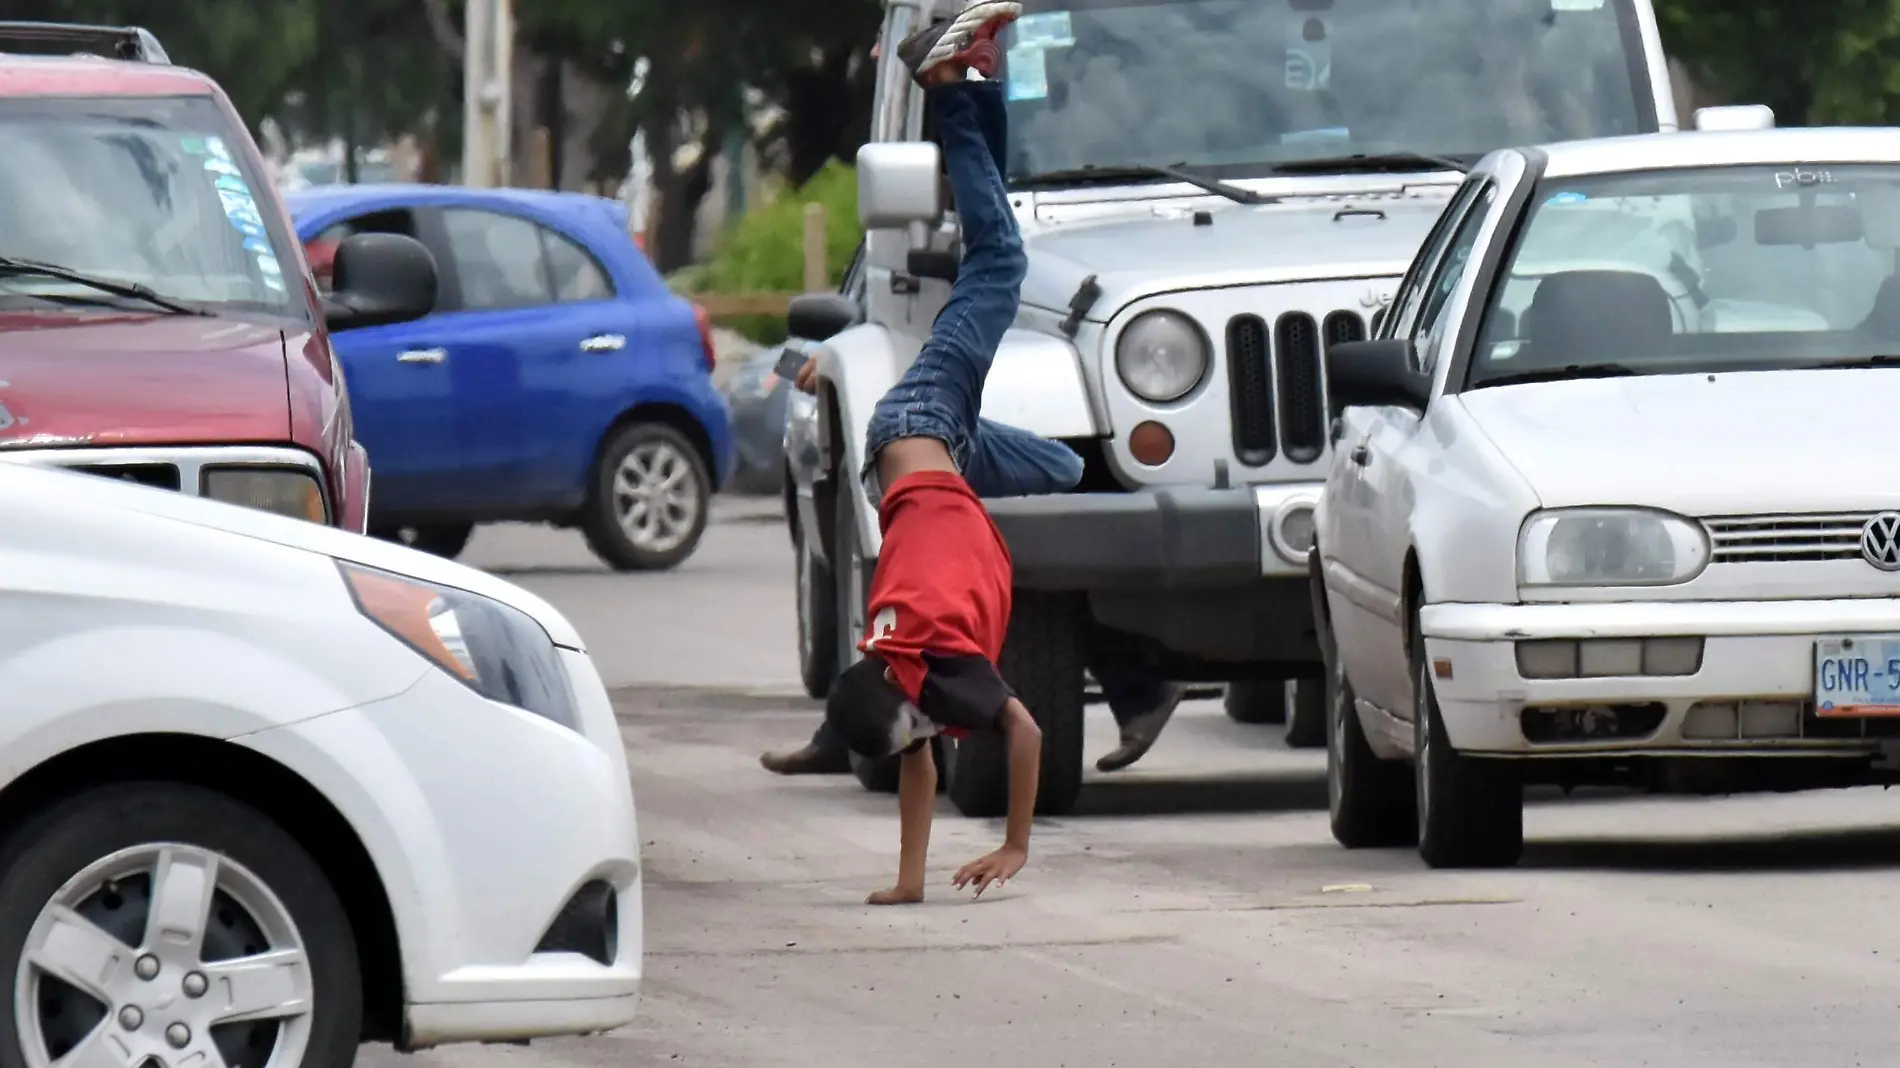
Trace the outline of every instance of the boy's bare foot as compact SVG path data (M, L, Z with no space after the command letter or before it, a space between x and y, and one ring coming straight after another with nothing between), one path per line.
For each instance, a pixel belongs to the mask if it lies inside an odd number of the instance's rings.
M841 749L827 749L811 743L795 750L780 752L769 752L761 755L760 762L765 769L779 775L811 775L844 774L851 770L848 753Z
M897 905L921 903L924 899L924 890L920 887L912 889L896 887L874 892L867 899L866 904L876 906Z
M1016 0L973 0L953 17L936 21L906 38L898 47L898 55L921 84L932 86L959 79L966 69L976 69L987 78L992 75L999 57L993 38L1021 15L1021 4ZM953 72L948 78L937 72L946 66Z

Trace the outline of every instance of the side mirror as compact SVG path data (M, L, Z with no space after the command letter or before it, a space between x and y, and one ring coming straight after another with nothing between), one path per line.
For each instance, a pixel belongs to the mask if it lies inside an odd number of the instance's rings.
M915 222L935 226L943 216L940 149L930 142L874 142L863 145L857 153L858 207L861 223L867 230L907 228Z
M829 293L812 293L796 296L791 300L787 315L787 329L790 336L814 342L825 342L856 322L859 317L857 305L841 294Z
M324 307L326 322L332 331L412 321L431 314L437 303L438 276L436 264L426 246L413 238L399 234L361 233L346 238L336 249L332 267L332 291Z
M1704 107L1697 109L1694 115L1694 128L1699 131L1743 131L1775 128L1775 117L1772 109L1764 104Z
M1327 389L1334 415L1349 407L1396 406L1423 413L1430 396L1431 380L1414 367L1414 346L1410 340L1396 338L1342 343L1331 346L1326 355Z

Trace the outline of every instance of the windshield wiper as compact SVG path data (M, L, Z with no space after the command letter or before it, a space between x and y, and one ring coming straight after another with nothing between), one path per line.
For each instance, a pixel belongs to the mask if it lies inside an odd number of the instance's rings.
M1612 363L1588 363L1584 364L1573 364L1562 367L1520 371L1482 378L1472 383L1474 387L1530 383L1576 379L1632 376L1640 373L1627 365Z
M1274 164L1275 173L1306 174L1352 172L1414 172L1426 170L1451 170L1468 174L1473 164L1451 157L1406 151L1385 153L1357 153L1288 161Z
M1802 365L1803 369L1837 369L1880 368L1900 366L1900 355L1886 354L1874 354L1865 356L1845 358Z
M1045 186L1085 182L1089 183L1162 178L1183 182L1242 204L1253 205L1277 203L1279 199L1214 179L1195 174L1180 167L1140 164L1090 166L1048 171L1015 178L1011 183L1020 186Z
M210 316L211 312L164 296L141 284L117 281L92 275L55 264L32 260L0 256L0 277L40 276L74 283L117 296L141 300L174 314L197 316Z

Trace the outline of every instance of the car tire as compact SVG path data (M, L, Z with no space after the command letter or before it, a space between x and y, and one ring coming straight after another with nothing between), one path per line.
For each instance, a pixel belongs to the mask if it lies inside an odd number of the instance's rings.
M807 533L795 526L793 537L800 675L805 692L815 700L827 697L839 669L835 583L830 568L816 557L807 543Z
M447 559L454 559L460 555L471 538L474 523L446 523L415 526L372 528L371 535L379 539L397 543Z
M709 519L712 485L705 461L691 440L676 427L661 423L637 423L618 430L603 445L594 470L592 483L578 523L592 552L616 571L650 571L671 569L693 555Z
M1411 655L1414 690L1415 771L1418 849L1422 858L1432 868L1487 868L1512 866L1520 859L1523 847L1523 788L1520 770L1509 761L1474 757L1458 753L1450 744L1436 698L1423 640L1414 615Z
M331 884L298 841L261 813L216 792L181 784L136 782L96 788L56 804L15 828L0 856L0 961L15 984L14 1011L0 1013L0 1068L46 1064L132 1019L162 1043L176 1033L180 1058L238 1068L350 1068L362 1031L361 970L352 928ZM200 927L201 950L186 950L175 941L178 925L168 924L162 941L146 945L152 898L201 902L177 914ZM77 952L88 967L57 976L30 965L29 946L49 955ZM281 951L287 959L276 966L219 977L218 965ZM218 1023L220 1009L233 1002L282 1015L252 1023ZM214 890L208 900L196 897L207 880ZM38 1014L23 1016L16 1008L35 1005Z
M1323 630L1322 641L1327 663L1327 777L1330 826L1336 842L1348 849L1394 847L1414 844L1417 833L1416 798L1410 767L1402 761L1381 759L1370 747L1356 708L1356 698L1330 633Z
M1081 790L1084 760L1084 685L1085 665L1083 605L1074 595L1016 590L1000 666L1005 679L1042 730L1041 760L1036 809L1039 815L1062 815L1072 811ZM1008 773L1005 741L1000 734L988 733L942 742L943 788L962 814L981 819L1005 815L1008 805Z
M1328 688L1326 682L1318 678L1302 678L1291 681L1292 690L1288 704L1291 709L1286 721L1285 742L1289 748L1298 749L1318 748L1327 745Z
M1249 725L1276 724L1287 722L1287 715L1285 692L1285 682L1275 679L1247 679L1229 682L1222 703L1226 714L1232 722Z

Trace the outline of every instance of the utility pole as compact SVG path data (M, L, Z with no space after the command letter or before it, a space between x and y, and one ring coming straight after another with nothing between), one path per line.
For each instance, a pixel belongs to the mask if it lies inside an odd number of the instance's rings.
M463 184L475 187L507 186L512 182L511 110L512 60L514 37L513 0L467 0L464 36L464 123Z

